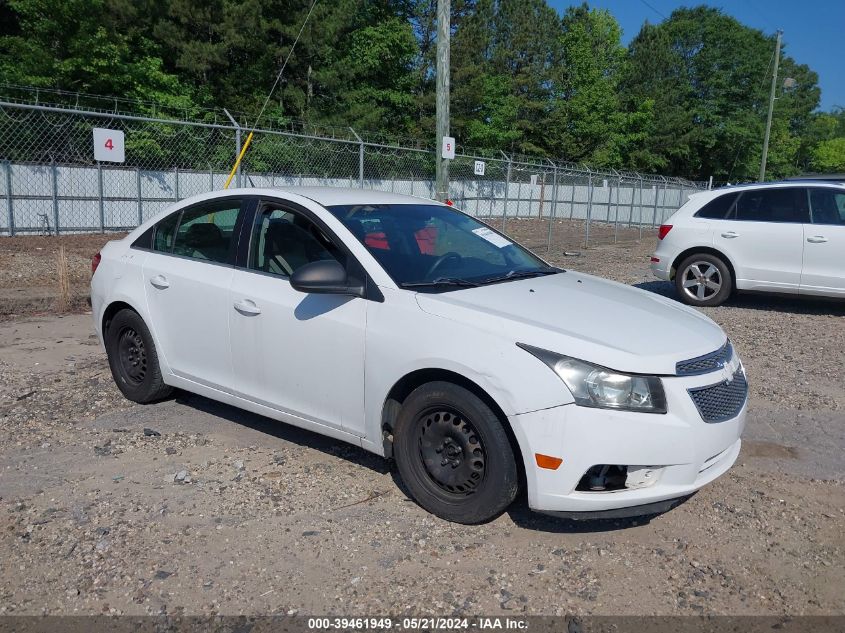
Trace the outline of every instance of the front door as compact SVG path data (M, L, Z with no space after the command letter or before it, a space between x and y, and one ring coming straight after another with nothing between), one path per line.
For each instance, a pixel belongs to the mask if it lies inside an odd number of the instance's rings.
M800 294L834 296L845 296L845 193L831 188L820 188L810 188L810 201L812 216L812 223L804 226L804 260Z
M799 187L779 188L742 191L726 219L712 221L714 247L728 256L735 266L738 288L748 290L763 290L790 293L797 293L800 285L804 244L803 223L810 222L805 189Z
M334 258L347 266L347 256L302 212L274 203L259 207L251 232L247 268L235 270L229 300L229 326L236 388L244 397L296 417L346 431L364 438L364 352L367 300L352 296L302 293L291 288L289 277L297 268L312 261Z
M221 390L229 390L232 374L228 326L229 292L233 274L232 264L235 250L234 228L241 206L241 199L228 199L189 207L162 220L156 227L153 252L146 257L143 267L144 284L152 326L167 363L175 375Z

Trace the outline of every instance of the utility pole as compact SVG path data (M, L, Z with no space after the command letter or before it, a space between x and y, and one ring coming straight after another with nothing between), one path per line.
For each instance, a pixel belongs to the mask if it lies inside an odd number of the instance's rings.
M450 0L437 0L437 31L436 54L437 58L436 73L436 131L437 137L436 146L436 195L438 200L444 201L448 198L449 176L449 159L442 158L442 146L443 138L449 136L450 128L449 122L450 86Z
M766 127L765 131L759 179L762 183L765 179L766 166L773 111L778 71L782 37L783 31L778 29L777 34L775 56L769 103Z

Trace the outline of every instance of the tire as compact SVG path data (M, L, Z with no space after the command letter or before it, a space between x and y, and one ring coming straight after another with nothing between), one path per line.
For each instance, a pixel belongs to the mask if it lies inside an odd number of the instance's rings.
M733 287L733 281L730 271L724 261L717 256L706 253L698 253L685 258L678 267L675 276L675 284L678 294L685 303L698 307L717 306L722 304L730 297Z
M394 428L394 456L402 479L415 501L426 510L445 520L465 524L483 523L495 518L509 506L516 496L519 488L517 465L509 439L499 417L475 394L455 384L444 382L432 382L417 388L404 401Z
M149 330L140 315L129 309L123 309L116 314L109 324L105 334L107 355L113 379L124 396L131 401L142 404L154 402L166 398L174 390L163 382L162 376L154 343Z

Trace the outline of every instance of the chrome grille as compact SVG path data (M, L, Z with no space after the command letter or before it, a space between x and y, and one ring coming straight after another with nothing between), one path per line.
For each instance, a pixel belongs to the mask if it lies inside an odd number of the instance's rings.
M676 363L676 375L683 376L702 374L717 370L730 361L733 355L733 349L730 341L727 341L723 347L715 351L705 355Z
M746 400L748 391L747 382L743 371L740 367L734 374L730 381L727 380L710 386L690 389L688 391L703 420L708 423L716 423L730 419L738 415Z

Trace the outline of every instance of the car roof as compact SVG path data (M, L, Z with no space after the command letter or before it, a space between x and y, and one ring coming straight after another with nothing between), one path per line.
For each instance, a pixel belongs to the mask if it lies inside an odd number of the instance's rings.
M765 182L747 183L733 185L729 185L713 190L721 192L737 190L773 188L792 187L799 185L822 186L831 186L837 188L845 188L845 183L813 179L796 179L790 180Z
M378 204L440 204L439 202L423 197L400 194L371 189L338 187L305 187L293 186L291 187L275 187L275 191L299 195L310 199L324 206L343 205Z

